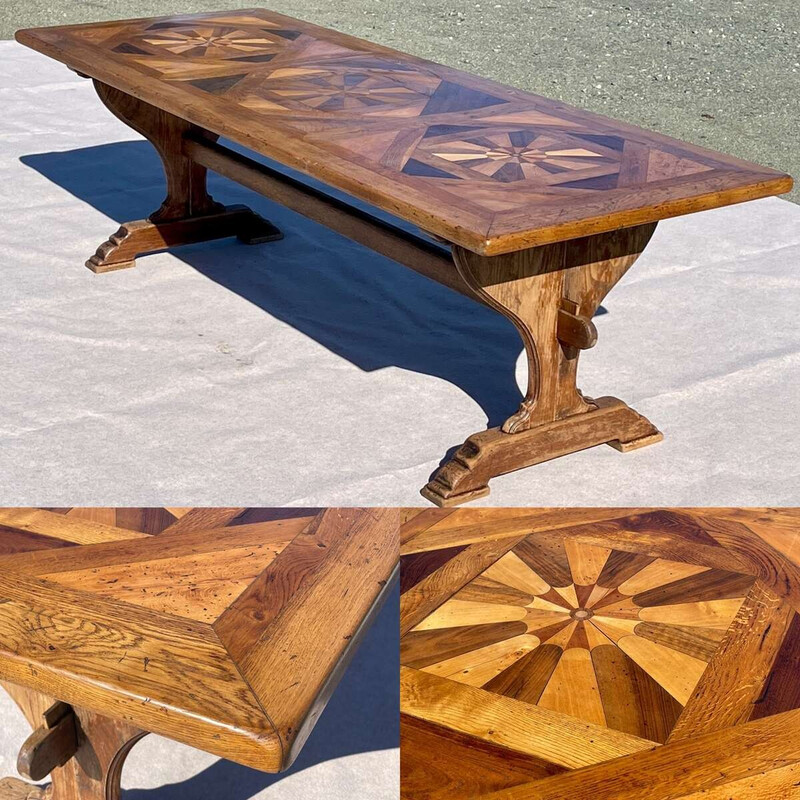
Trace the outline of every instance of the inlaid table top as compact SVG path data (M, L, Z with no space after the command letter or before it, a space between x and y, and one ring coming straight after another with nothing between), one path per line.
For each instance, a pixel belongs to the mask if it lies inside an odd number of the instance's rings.
M495 800L627 800L795 798L800 776L800 511L757 509L468 509L452 511L427 510L401 528L401 682L403 797L409 800L456 800L488 796Z
M398 513L387 509L328 509L320 513L267 509L197 509L0 509L0 678L265 771L276 771L290 764L322 711L367 623L384 594L396 564Z
M776 171L724 155L390 49L262 9L22 30L17 40L67 64L71 68L324 181L417 224L421 229L483 254L496 254L789 191L792 179Z

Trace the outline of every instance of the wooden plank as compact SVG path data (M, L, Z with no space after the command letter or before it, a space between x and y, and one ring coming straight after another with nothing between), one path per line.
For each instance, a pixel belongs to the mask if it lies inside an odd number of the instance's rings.
M0 557L0 569L31 575L54 575L79 569L101 569L121 564L134 565L179 557L188 554L196 555L222 553L230 548L245 547L268 547L279 551L308 526L312 518L296 518L272 522L257 523L221 529L211 529L182 533L168 534L140 539L100 543L64 550L28 552Z
M715 731L747 721L752 713L754 704L761 698L768 675L795 614L790 605L758 581L749 593L690 698L670 737L670 741L676 741Z
M532 756L515 752L478 738L470 736L406 715L401 715L401 799L406 800L447 800L453 797L471 797L562 772L562 768Z
M405 667L401 667L401 709L402 713L541 759L549 763L571 769L612 759L620 755L647 750L655 746L650 742L499 695L488 695L480 690Z
M28 508L0 508L0 524L37 534L53 537L68 542L85 545L103 542L146 538L148 534L116 527L41 510Z
M674 800L734 800L791 800L795 800L798 796L798 787L800 783L800 764L795 763L729 782L709 790L703 790L682 795Z
M5 555L25 553L36 551L58 549L73 546L75 543L52 537L0 525L0 554L0 560Z
M414 514L409 514L407 518L402 522L400 532L400 541L401 547L408 541L431 527L448 516L453 513L453 509L429 508L424 509L407 509Z
M800 673L800 615L794 613L771 670L765 681L762 693L754 703L750 719L758 719L782 712L800 708L800 681L797 677Z
M185 533L191 531L223 527L237 518L244 512L245 508L193 508L184 514L171 525L164 529L161 534L178 532Z
M672 800L696 793L713 791L773 770L777 766L786 767L800 763L800 711L793 711L707 734L693 739L667 744L648 752L639 753L576 771L484 795L481 800L593 800L607 796L608 787L613 786L614 800ZM721 797L741 797L723 792Z
M581 523L591 523L623 517L635 510L614 508L566 509L556 508L552 509L458 509L456 514L447 518L445 524L439 523L408 540L401 549L401 555L421 551L474 543L502 537L512 537L544 531L566 529ZM483 514L468 513L478 511ZM495 514L486 514L490 511Z

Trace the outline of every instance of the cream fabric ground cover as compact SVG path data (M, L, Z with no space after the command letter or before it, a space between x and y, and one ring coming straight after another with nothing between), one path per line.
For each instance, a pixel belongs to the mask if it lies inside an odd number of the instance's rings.
M0 262L3 290L0 300L0 449L1 501L19 504L398 504L423 504L418 492L445 453L471 433L502 420L515 406L522 373L521 346L511 326L498 315L220 178L211 180L214 196L226 202L247 202L285 229L283 242L251 247L227 240L142 258L137 269L95 276L82 266L88 254L124 220L140 218L159 205L162 193L161 167L149 146L102 108L89 82L10 41L0 44ZM625 455L603 446L494 480L488 505L688 504L796 503L800 329L795 320L800 294L800 207L779 199L769 199L662 222L643 257L610 295L598 320L599 345L582 357L579 385L590 395L615 394L648 416L666 435L664 443Z
M159 205L162 189L159 165L151 149L101 107L89 83L13 42L0 42L0 503L8 505L227 505L422 504L417 492L447 450L514 409L522 367L517 335L502 318L224 180L211 180L218 200L249 203L285 229L284 242L249 248L229 240L143 258L137 269L95 277L82 264L122 220L140 218ZM650 417L667 434L664 443L623 456L604 446L494 480L485 504L506 505L762 505L797 504L800 329L795 320L800 300L800 207L774 198L663 222L642 259L611 294L597 323L601 342L582 359L580 384L588 394L616 394ZM136 748L124 776L131 798L265 798L396 797L396 700L384 653L394 647L396 607L382 615L292 773L278 781L153 737ZM12 773L15 748L27 731L4 697L0 701L0 774Z

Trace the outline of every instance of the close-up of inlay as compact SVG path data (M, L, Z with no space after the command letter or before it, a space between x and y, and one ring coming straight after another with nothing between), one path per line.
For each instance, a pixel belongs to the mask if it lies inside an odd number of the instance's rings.
M779 752L790 749L784 734L800 730L800 558L800 514L791 510L725 509L497 509L422 513L407 522L401 532L402 796L410 800L489 797L493 800L547 798L642 798L621 788L652 782L652 798L701 797L690 793L669 794L670 780L699 791L723 786L717 799L740 796L728 786L750 775L757 781L786 781L775 764L764 768L764 778L747 742L767 728L775 732L769 743ZM691 762L684 761L687 746L695 742L701 754L708 735L719 735L720 748ZM652 762L665 771L664 786L648 771Z
M740 608L755 579L751 576L570 541L565 546L566 561L557 559L551 545L530 537L505 554L411 631L404 640L404 663L434 674L587 720L663 742ZM468 651L453 656L454 639L472 643ZM628 713L621 716L616 706L623 700Z

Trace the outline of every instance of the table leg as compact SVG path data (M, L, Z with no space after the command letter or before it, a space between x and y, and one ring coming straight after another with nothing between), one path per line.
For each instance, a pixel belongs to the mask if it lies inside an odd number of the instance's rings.
M0 800L51 800L52 796L52 786L39 787L14 778L5 778L0 780Z
M180 245L234 236L246 243L253 244L282 239L282 233L271 223L244 206L224 206L213 200L206 188L206 168L195 163L183 154L183 140L189 136L215 141L218 136L121 91L95 80L94 85L101 100L117 117L149 140L161 157L167 184L167 195L160 208L144 220L126 223L102 245L85 265L95 272L105 272L134 266L138 255Z
M582 394L576 384L578 358L581 350L592 346L597 338L592 319L604 297L638 258L655 230L655 223L553 244L545 245L506 255L485 257L459 247L452 248L456 267L463 280L479 299L511 320L522 337L528 360L528 382L526 394L518 410L501 426L471 436L423 489L422 495L441 507L455 505L489 494L489 478L605 442L624 452L662 440L662 434L647 420L618 399L606 397L595 400Z
M104 717L82 708L72 707L77 729L77 748L63 765L55 768L50 774L52 781L50 785L40 788L14 778L0 779L0 800L118 800L121 796L120 780L123 764L132 748L146 733L125 722ZM3 687L17 704L35 731L41 727L45 713L55 702L52 698L13 684L2 682ZM19 760L20 766L27 759L24 746Z

